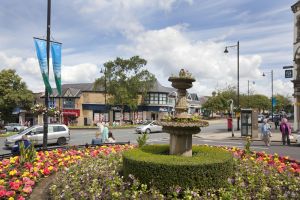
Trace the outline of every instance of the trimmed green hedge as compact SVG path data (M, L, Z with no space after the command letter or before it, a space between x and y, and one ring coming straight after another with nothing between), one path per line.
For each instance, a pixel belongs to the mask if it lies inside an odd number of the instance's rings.
M191 188L195 187L201 189L226 187L228 183L227 179L233 174L234 165L231 153L217 147L199 146L193 146L193 157L186 157L173 155L169 155L169 145L149 145L142 148L129 150L123 153L123 168L124 176L127 177L131 174L138 178L142 183L150 183L162 191L177 185L184 188Z

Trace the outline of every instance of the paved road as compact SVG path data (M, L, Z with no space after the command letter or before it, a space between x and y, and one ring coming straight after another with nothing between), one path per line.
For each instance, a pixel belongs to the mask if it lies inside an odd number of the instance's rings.
M221 139L223 140L201 138L201 133L212 134L224 134L224 129L226 132L226 122L215 122L209 124L211 126L203 128L200 134L193 137L193 144L201 144L218 145L235 146L243 148L244 146L244 140L239 140ZM288 156L299 161L300 161L300 146L294 144L290 146L283 146L278 142L273 142L270 148L263 145L262 141L257 141L252 143L251 149L255 151L264 151L270 153L279 153L277 154ZM71 130L71 140L69 145L77 145L89 143L91 142L92 138L94 138L96 130L94 129L83 129L81 130ZM137 144L136 140L139 135L140 134L136 134L134 129L116 129L112 130L115 137L117 141L121 142L125 142L129 141L132 143ZM148 143L154 144L159 143L169 143L169 134L165 133L151 133L149 137ZM7 153L11 151L4 149L4 142L5 138L0 138L0 146L3 146L0 150L0 154ZM228 133L229 137L231 134L229 131Z

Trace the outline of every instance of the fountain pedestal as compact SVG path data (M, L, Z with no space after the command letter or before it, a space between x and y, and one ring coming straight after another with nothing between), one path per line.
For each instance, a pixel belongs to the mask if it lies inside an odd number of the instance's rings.
M190 157L192 156L192 135L188 134L182 135L178 135L170 134L170 154L173 155L178 155Z

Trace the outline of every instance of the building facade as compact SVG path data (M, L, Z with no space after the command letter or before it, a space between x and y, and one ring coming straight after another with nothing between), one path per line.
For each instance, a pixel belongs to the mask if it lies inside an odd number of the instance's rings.
M292 81L294 85L294 95L293 93L294 99L294 126L293 124L294 131L299 131L300 125L299 123L300 119L300 68L300 1L298 1L291 7L292 9L293 14L294 12L294 29L293 58L294 58L293 63L294 68L293 73L293 81Z

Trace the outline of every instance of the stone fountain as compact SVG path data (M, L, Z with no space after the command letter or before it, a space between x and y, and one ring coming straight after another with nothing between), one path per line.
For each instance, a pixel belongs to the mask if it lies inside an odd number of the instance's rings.
M192 84L195 80L192 75L183 69L181 69L178 76L173 76L169 77L168 81L172 82L172 87L177 88L178 99L175 106L175 116L166 118L161 121L161 125L163 126L163 131L170 134L170 155L180 155L190 157L192 156L192 135L200 132L202 126L208 126L208 122L201 120L196 116L191 117L188 113L187 97L187 89L191 88L194 85Z

